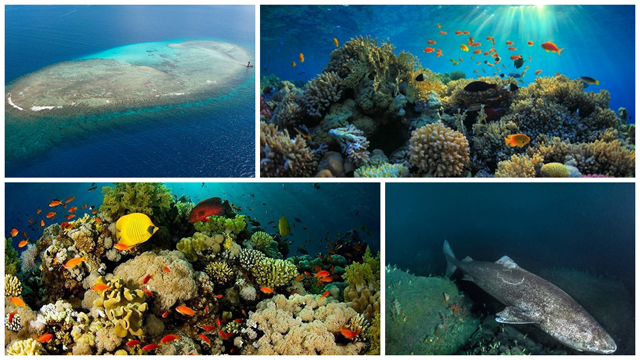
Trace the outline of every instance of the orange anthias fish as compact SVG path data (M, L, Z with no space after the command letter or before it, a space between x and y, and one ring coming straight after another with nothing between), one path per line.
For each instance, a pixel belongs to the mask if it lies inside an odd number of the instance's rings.
M264 287L260 287L260 289L263 293L268 294L274 293L273 292L274 290L272 288L263 286Z
M70 196L72 197L68 197L65 201L65 204L67 204L75 199L75 196Z
M430 47L426 47L423 51L423 52L428 53L430 53L435 52L435 48Z
M517 47L508 47L508 50L514 51L517 50Z
M320 297L325 298L323 297L327 297L330 293L329 291L325 291Z
M427 43L431 45L437 44L436 43L436 41L432 40L428 40Z
M523 147L528 143L530 142L530 138L526 135L522 134L516 134L512 135L509 135L503 139L505 139L505 145L509 145L511 147L517 147L515 146Z
M20 241L18 245L19 248L23 248L25 246L29 243L28 240L22 240L24 241Z
M506 45L513 45L513 42L511 41L506 41Z
M535 44L531 41L529 41L526 43L530 46L533 46Z
M439 28L440 30L441 26L438 22L437 24L437 28Z
M128 346L134 346L139 345L142 343L138 340L131 340L127 342L124 344Z
M64 217L68 220L70 220L76 216L73 214L71 214Z
M62 202L59 200L55 199L53 200L49 203L49 207L53 207L57 206L62 205Z
M295 61L291 61L292 68L293 67L297 66L296 65L296 62Z
M169 343L175 340L179 339L179 336L172 334L171 334L164 336L160 341L160 343L165 344Z
M332 282L333 280L333 278L329 276L325 277L323 277L318 280L321 282L326 282L324 283Z
M494 38L490 36L488 36L487 35L486 40L493 40Z
M95 284L91 289L96 292L99 293L100 293L108 289L110 289L110 286L106 284L102 283L97 283L99 284Z
M442 56L442 50L440 49L438 49L436 53L436 57L438 57Z
M81 208L82 209L86 209L88 206L88 204L84 204Z
M79 265L81 263L85 261L86 261L86 256L83 256L83 257L71 259L72 260L67 261L64 266L65 268L72 269Z
M90 212L92 213L91 214L95 215L96 214L98 213L98 210L94 210Z
M45 225L44 221L42 219L40 223L41 227L44 227Z
M337 38L333 38L333 41L336 47L339 47L339 43Z
M483 54L483 55L488 56L489 55L489 51L485 51Z
M443 31L440 31L440 34L443 35L447 35L447 32Z
M223 340L226 340L230 338L235 334L232 333L225 333L224 331L220 330L219 329L218 333Z
M213 296L218 299L220 299L224 297L224 295L223 294L220 294Z
M113 247L115 248L122 251L129 250L133 247L126 245L122 243L118 243Z
M36 211L36 214L40 214L42 210L40 209L42 208L38 208Z
M536 71L535 70L535 75L539 75L542 71L541 69Z
M360 332L360 330L356 331L352 331L348 329L342 327L339 329L341 333L345 338L350 339L350 340L355 338Z
M455 31L455 34L457 35L461 35L464 33L461 31Z
M464 36L465 35L467 35L471 32L467 31L463 31Z
M156 344L149 344L142 347L142 350L147 351L155 350L159 348L160 346Z
M321 271L320 271L314 274L314 277L319 277L319 278L328 276L330 275L329 271L325 270Z
M303 62L304 64L304 57L303 53L301 53L299 54L299 58L302 64Z
M10 301L15 305L21 307L26 307L26 304L21 298L17 297L11 297Z
M473 47L481 46L481 43L477 42L473 42L469 45Z
M475 54L479 54L483 51L481 49L477 49L472 52Z
M46 333L36 339L37 342L42 343L50 341L53 337L54 336L50 333Z
M166 311L162 314L162 318L167 318L169 314L169 313L170 312Z
M11 233L11 237L14 237L18 235L19 233L19 231L18 230L14 228L13 230L12 228L10 235Z
M304 277L304 275L302 274L298 276L295 278L295 281L301 281Z
M163 266L163 271L167 272L165 273L170 273L170 271L171 271L169 267L165 266Z
M196 311L186 306L178 306L174 309L181 314L189 316L194 316L196 313Z
M208 326L204 326L203 325L202 330L207 331L211 331L215 329L216 327L212 325L206 325Z
M28 221L30 224L34 224L36 222L32 219L28 219Z
M211 340L205 335L203 334L199 334L199 337L204 341L209 344L211 344Z
M152 275L151 274L147 274L142 280L141 282L143 285L148 283L148 282L152 277Z
M72 207L68 209L69 214L70 213L74 213L78 208L76 207Z
M523 56L519 55L513 55L509 58L512 60L517 60L521 58Z
M49 212L46 216L46 218L51 219L53 219L55 217L56 213L57 212Z
M557 46L557 45L549 41L542 44L541 45L542 48L546 50L544 51L550 52L548 51L555 52L559 55L560 55L560 52L565 48L559 49Z

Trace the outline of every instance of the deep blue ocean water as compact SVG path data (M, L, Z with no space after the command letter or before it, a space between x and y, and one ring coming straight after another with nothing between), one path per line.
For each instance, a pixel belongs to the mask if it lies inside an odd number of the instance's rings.
M136 124L105 129L98 134L88 134L80 140L71 141L27 162L6 164L6 175L12 177L44 176L49 177L249 177L255 174L255 80L252 76L229 96L214 100L205 107L196 106L159 113ZM135 43L183 39L212 38L229 41L253 50L255 34L255 6L77 6L5 6L6 83L50 64L84 57L112 48Z
M171 192L179 197L186 194L194 203L216 196L226 199L243 210L238 212L243 215L249 215L264 226L267 232L273 233L278 231L268 222L273 221L276 227L281 216L285 216L290 220L291 232L287 239L294 241L290 248L290 256L295 253L298 246L304 245L307 251L313 255L319 252L326 253L326 242L335 240L338 233L344 234L348 230L357 229L360 238L369 244L373 253L380 251L380 185L376 183L322 183L319 190L310 183L204 183L165 183ZM102 202L101 189L110 183L96 183L97 189L89 193L90 183L7 183L5 189L5 229L7 239L12 228L16 228L21 233L26 230L30 239L38 239L42 233L39 226L30 229L28 219L33 219L37 226L43 218L47 225L64 221L60 216L67 211L58 207L49 209L48 204L53 199L63 200L71 196L77 196L70 205L79 207L85 204L99 206ZM44 216L50 211L57 211L58 215L51 221ZM361 230L362 224L372 231L370 236ZM78 218L90 210L77 210ZM21 234L13 242L14 248L22 238ZM38 208L42 208L42 214L35 214ZM300 219L301 223L294 221L296 217Z
M475 77L476 61L486 59L480 54L471 59L473 49L464 53L459 46L467 42L469 35L455 36L455 30L468 31L481 43L483 52L490 49L486 37L493 36L496 40L496 48L508 70L513 63L507 58L513 53L522 55L530 67L524 79L525 85L534 81L536 70L542 70L541 76L553 76L557 71L573 79L584 75L601 81L600 86L591 85L586 91L608 90L611 94L610 107L615 111L624 106L635 123L635 6L629 6L445 6L350 6L328 5L324 6L261 6L261 75L274 74L282 79L307 81L320 73L329 61L331 52L336 48L332 39L337 38L341 44L352 38L369 35L380 40L389 39L396 48L396 54L403 50L418 56L423 67L442 73L458 70L466 73L467 77ZM550 40L564 50L559 55L545 52L539 45ZM428 46L427 40L437 40L435 47L443 50L443 56L436 58L435 53L427 54L422 51ZM506 41L513 41L518 51L508 51ZM448 59L458 60L461 56L465 61L456 66ZM305 63L300 63L298 53L304 53ZM534 41L534 47L526 45L529 40ZM292 68L291 61L296 61L297 66ZM438 35L443 29L448 35Z

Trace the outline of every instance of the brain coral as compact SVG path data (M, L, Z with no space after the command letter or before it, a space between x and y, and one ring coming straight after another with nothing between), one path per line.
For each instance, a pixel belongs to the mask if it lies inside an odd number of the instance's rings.
M567 167L560 163L555 162L546 164L541 167L540 172L542 177L570 177L569 171Z
M439 123L426 125L414 131L410 140L410 162L429 175L440 177L457 176L461 174L465 166L469 160L469 145L467 139L460 133L454 130L450 129Z
M317 164L313 157L312 151L308 148L305 140L298 135L295 140L291 139L287 130L279 132L277 127L271 124L260 122L260 166L261 176L266 177L311 177L314 173Z
M282 295L278 295L271 299L265 300L258 304L256 311L250 314L247 323L248 329L262 334L256 341L248 343L243 350L243 354L276 355L356 355L364 353L366 344L360 341L336 343L336 337L340 336L340 327L346 327L350 320L359 314L344 303L336 302L328 298L322 298L315 295L302 296L295 294L288 299Z
M180 251L171 251L165 250L156 254L152 252L146 252L118 266L113 272L114 276L122 278L127 286L132 289L141 289L141 280L148 275L152 275L146 284L154 294L155 298L154 303L154 309L160 313L167 310L177 302L182 302L190 299L197 295L197 284L194 278L194 272L191 265ZM170 269L168 273L163 269L164 265Z
M302 101L305 105L306 111L310 116L318 118L322 116L321 112L328 108L331 104L339 101L342 95L342 81L336 72L325 72L310 80L305 86Z

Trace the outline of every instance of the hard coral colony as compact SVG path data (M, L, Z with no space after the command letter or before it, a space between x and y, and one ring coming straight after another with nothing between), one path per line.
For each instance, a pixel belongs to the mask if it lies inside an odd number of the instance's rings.
M240 208L218 198L206 199L196 206L185 196L178 198L162 183L124 183L103 188L104 202L94 214L88 213L63 225L54 223L41 229L43 235L18 257L8 238L5 253L5 348L8 355L94 355L105 354L128 355L214 355L222 354L339 355L380 354L380 256L375 258L353 230L337 241L339 250L315 257L307 255L289 257L281 244L289 241L278 233L269 233L248 215L239 214ZM140 225L140 221L152 231L127 239L128 228ZM205 218L192 215L202 209L203 203L209 211L222 210ZM84 259L75 262L73 267L64 265L74 259Z
M615 112L609 108L610 93L603 89L596 93L584 88L588 81L582 78L573 80L559 73L554 76L539 76L526 87L518 87L520 74L485 76L469 79L461 72L439 74L422 67L417 57L408 52L394 53L395 47L388 41L379 41L370 37L358 37L345 42L331 53L329 62L321 73L301 87L272 75L261 79L260 171L262 177L456 177L460 176L491 177L594 176L635 177L635 126L626 124L629 117L624 107ZM556 163L553 171L541 171L544 166ZM555 170L564 165L566 170ZM524 59L516 56L516 62Z

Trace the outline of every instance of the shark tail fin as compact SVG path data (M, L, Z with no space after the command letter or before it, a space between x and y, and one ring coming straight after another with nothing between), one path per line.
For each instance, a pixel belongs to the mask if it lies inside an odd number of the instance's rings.
M445 256L447 263L446 276L449 277L455 272L457 268L455 264L454 263L456 259L454 254L447 240L445 240L444 243L443 248L443 252Z

